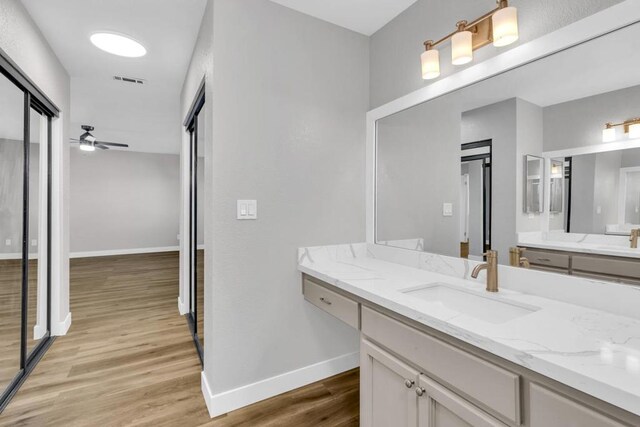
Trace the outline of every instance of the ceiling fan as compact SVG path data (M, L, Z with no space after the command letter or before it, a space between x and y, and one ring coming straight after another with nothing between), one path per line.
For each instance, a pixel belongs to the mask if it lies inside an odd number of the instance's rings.
M126 148L130 147L126 144L116 143L110 142L98 141L90 132L94 130L94 126L85 125L80 126L85 132L77 139L71 139L71 143L76 143L80 144L79 148L84 151L93 151L97 148L104 150L109 149L109 146Z

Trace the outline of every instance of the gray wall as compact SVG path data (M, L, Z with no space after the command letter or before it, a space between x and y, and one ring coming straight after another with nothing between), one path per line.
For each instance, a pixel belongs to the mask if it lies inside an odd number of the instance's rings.
M578 156L573 156L572 171L572 198L571 233L605 234L606 224L618 224L618 196L619 176L623 155L622 151L610 152Z
M205 180L206 184L205 339L205 375L215 394L350 353L358 350L358 334L348 326L303 302L295 254L299 246L361 241L365 239L364 166L365 113L368 108L368 38L298 13L265 0L218 0L205 13L201 34L183 92L183 112L188 108L197 85L203 74L210 78L205 113L208 125ZM258 199L258 221L236 221L236 199ZM208 50L207 38L213 24L213 57ZM209 72L215 62L215 73Z
M462 113L461 142L466 143L488 139L492 139L492 229L492 249L498 250L501 262L508 263L508 248L516 242L516 190L517 186L515 178L517 166L516 152L518 143L517 114L521 100L515 98Z
M71 253L98 251L166 247L178 246L178 239L180 199L179 156L170 154L157 154L110 150L86 153L74 147L71 152Z
M544 151L550 151L602 144L602 130L607 122L621 122L638 116L640 101L640 86L632 87L580 99L550 106L544 108ZM624 140L622 129L618 128L617 132L618 139Z
M524 178L525 172L525 155L541 156L543 151L543 108L521 99L517 99L517 141L515 163L515 174L516 192L515 205L516 231L521 232L540 231L542 224L542 216L538 214L531 215L524 213L523 205L524 189L526 183Z
M376 237L378 241L424 238L424 251L459 256L459 242L460 132L460 114L457 96L453 95L423 104L377 121L378 142L377 164ZM454 207L454 217L443 217L442 212L442 203L452 203Z
M422 80L420 72L420 55L424 49L422 42L428 39L437 39L452 31L457 21L482 15L493 7L494 3L489 1L467 0L445 1L419 0L373 35L370 40L370 106L374 108L422 87L432 82ZM622 0L575 0L564 2L549 0L528 1L524 0L513 0L509 3L518 8L519 18L520 43L529 41L620 2ZM475 52L475 60L467 66L476 64L518 44L503 48L496 48L489 46ZM450 50L448 46L441 51L441 64L442 76L450 75L454 71L450 63ZM464 67L454 67L458 70Z
M0 254L12 254L16 258L21 258L22 244L23 192L23 160L24 152L22 141L9 140L0 138ZM30 147L29 202L30 207L29 228L30 239L29 252L37 252L37 245L32 245L34 239L38 243L39 213L40 176L39 169L39 144L32 143ZM5 244L8 239L10 244Z

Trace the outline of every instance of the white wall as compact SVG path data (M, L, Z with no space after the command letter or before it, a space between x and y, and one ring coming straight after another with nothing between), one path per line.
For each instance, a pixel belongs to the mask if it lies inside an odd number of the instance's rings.
M368 38L264 0L235 1L217 0L208 4L200 35L183 90L183 113L187 111L203 74L207 76L205 179L205 240L207 249L205 263L205 350L204 375L208 404L213 415L300 385L357 363L358 332L304 302L295 257L297 247L364 240L364 161L365 113L368 108ZM236 199L258 199L258 221L236 221ZM210 44L213 24L213 51ZM320 362L322 368L309 368ZM247 390L232 391L247 385Z
M61 190L53 195L53 212L52 223L58 226L52 230L52 305L51 309L53 334L64 334L70 324L69 307L69 280L68 263L69 241L69 214L68 210L69 190L69 151L67 142L69 137L68 122L70 107L69 78L68 74L22 5L18 0L1 0L0 5L0 47L61 110L63 119L54 123L54 132L58 131L54 138L55 144L53 148L54 154L53 185Z
M372 36L370 44L370 92L371 108L374 108L433 82L421 80L419 55L424 51L423 41L430 39L435 40L455 30L455 23L462 19L470 19L485 14L496 4L490 1L467 0L445 1L419 0ZM520 42L529 41L620 2L622 0L577 0L567 1L545 0L511 0L510 4L518 8L519 18ZM515 44L505 48L496 48L488 46L473 53L476 59L466 66L473 65L519 44ZM453 67L447 59L451 56L449 44L441 50L441 69L443 77L453 73ZM456 65L455 70L463 68Z
M158 154L111 150L86 153L74 147L71 152L71 255L89 255L93 252L124 252L128 250L178 247L180 196L179 156L171 154Z

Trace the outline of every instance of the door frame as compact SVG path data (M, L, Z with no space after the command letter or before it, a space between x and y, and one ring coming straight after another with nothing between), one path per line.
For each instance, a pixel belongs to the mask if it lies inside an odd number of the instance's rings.
M201 364L204 364L204 350L200 335L204 331L198 331L197 284L197 261L198 239L197 216L198 208L197 197L198 191L197 178L198 170L197 166L198 150L198 132L199 116L205 105L205 80L203 79L183 124L187 135L188 148L182 152L188 155L188 195L187 199L188 205L186 221L186 230L188 235L182 248L187 250L186 256L187 260L186 276L183 276L187 283L182 289L185 291L186 301L183 297L182 302L187 321Z
M493 194L492 187L493 176L492 143L492 138L484 140L461 144L461 151L488 148L488 152L464 156L461 156L461 163L482 160L483 201L483 221L482 232L483 240L482 245L484 253L492 247L492 218L493 214L492 199ZM490 179L485 179L488 171ZM488 206L489 219L486 214Z

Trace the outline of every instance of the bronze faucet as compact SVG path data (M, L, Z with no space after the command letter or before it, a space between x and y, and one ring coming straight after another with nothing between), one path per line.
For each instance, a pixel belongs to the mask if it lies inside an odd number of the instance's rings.
M510 250L510 258L509 256L511 266L516 267L530 268L530 263L528 259L522 255L526 249L518 247L511 247Z
M630 240L630 247L634 249L638 248L638 239L640 235L640 229L632 229L630 235L629 242Z
M485 270L487 271L486 286L486 291L491 292L498 292L498 255L497 251L490 250L483 254L486 258L486 263L477 265L473 270L471 275L474 279L478 277L480 271Z

